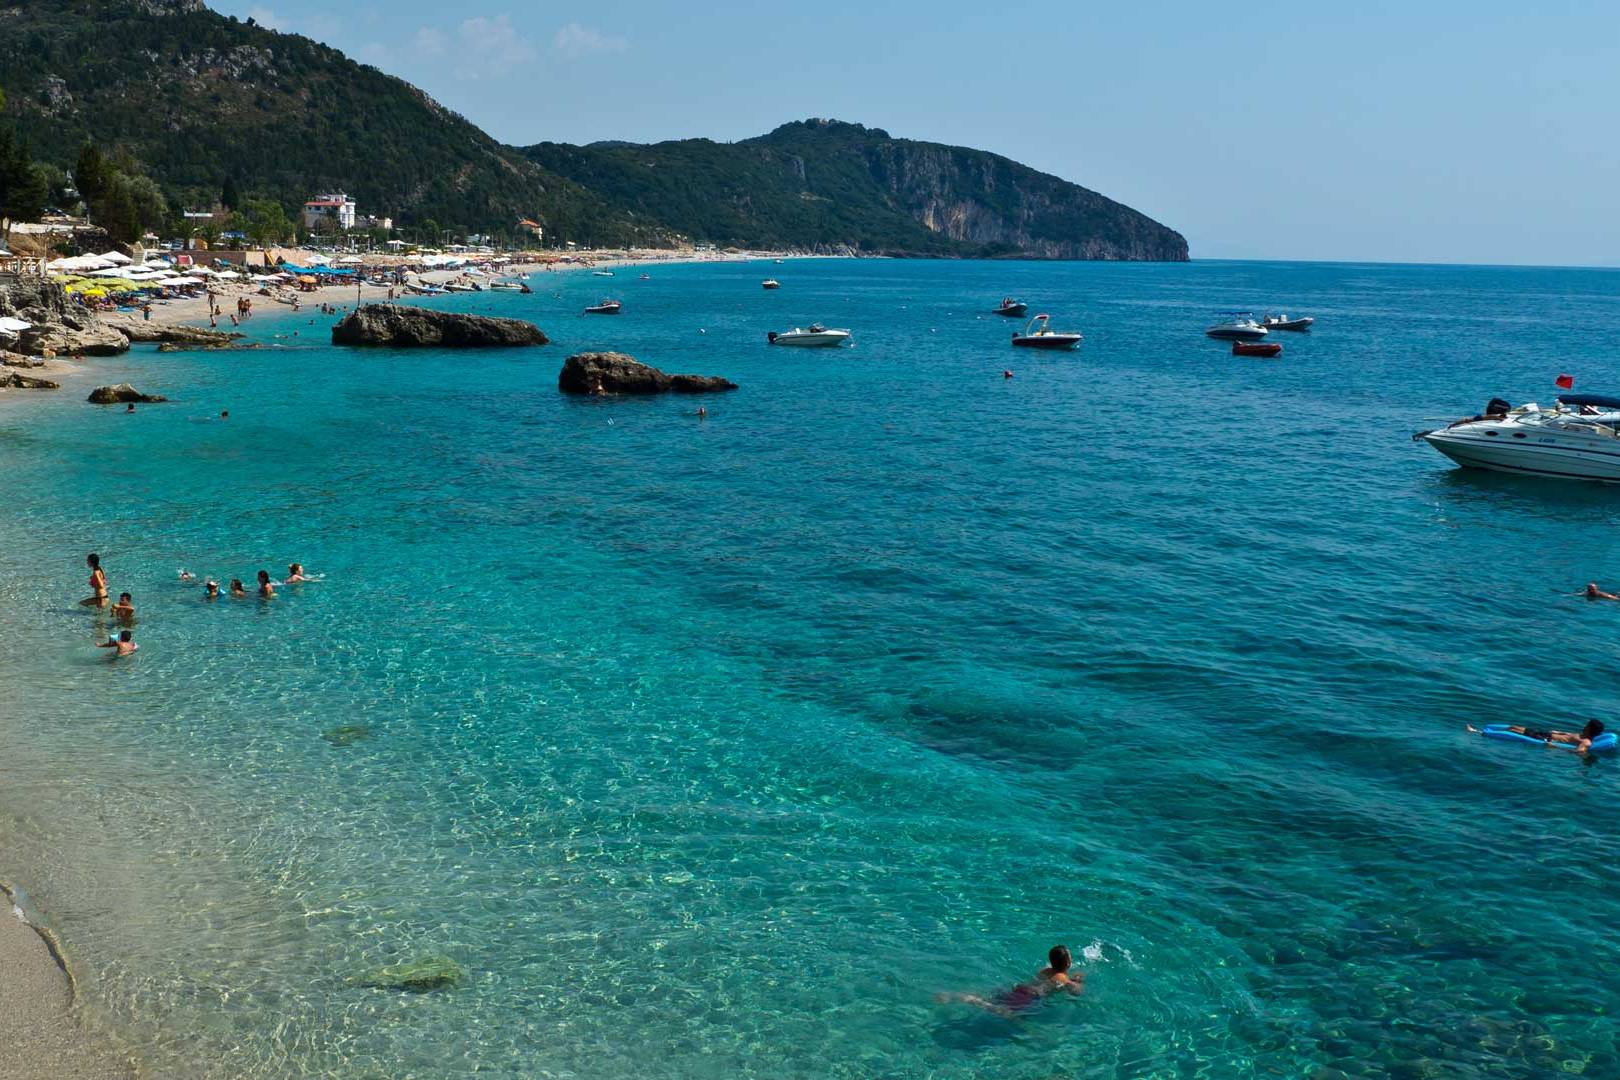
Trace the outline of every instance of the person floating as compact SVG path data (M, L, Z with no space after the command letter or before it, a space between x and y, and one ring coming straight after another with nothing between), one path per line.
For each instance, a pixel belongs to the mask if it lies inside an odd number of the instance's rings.
M81 601L81 606L108 607L108 590L105 575L101 567L99 556L92 552L86 559L86 563L92 570L89 582L93 595Z
M127 592L122 592L117 601L110 609L112 615L120 621L126 624L133 620L135 612L131 594Z
M292 584L306 582L314 580L304 574L302 564L294 562L289 564L288 569L288 575L284 581L284 584Z
M257 594L260 598L265 599L274 598L275 594L268 572L264 570L260 570L257 574L258 585Z
M220 594L219 586L217 582L210 580L205 583L205 594L204 599L209 601L216 600Z
M1620 601L1620 596L1600 589L1595 582L1587 584L1582 594L1586 598L1590 600L1603 600Z
M246 597L247 593L242 581L238 578L233 578L230 583L229 591L232 597Z
M134 654L138 649L138 645L132 641L132 630L125 629L120 632L116 638L111 637L105 642L98 644L97 648L112 648L116 650L115 656L120 657Z
M1028 1011L1044 998L1060 991L1072 995L1079 995L1083 990L1085 973L1069 974L1073 958L1065 945L1054 945L1048 955L1048 965L1039 970L1034 979L999 992L988 999L974 994L940 994L936 1000L943 1003L952 1001L970 1004L1007 1018L1015 1018Z
M1605 727L1602 722L1594 719L1586 723L1579 733L1554 730L1545 730L1515 725L1506 725L1494 729L1508 732L1526 739L1542 742L1550 746L1554 745L1572 747L1576 753L1585 753L1590 749L1592 741L1605 732ZM1466 724L1468 732L1486 735L1487 731Z

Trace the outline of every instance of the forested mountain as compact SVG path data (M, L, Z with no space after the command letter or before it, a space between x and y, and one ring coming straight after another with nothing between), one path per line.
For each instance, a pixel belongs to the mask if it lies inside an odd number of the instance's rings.
M88 141L124 170L146 173L174 207L212 205L223 190L276 199L290 210L317 191L342 189L356 198L363 212L462 230L510 233L519 218L538 218L552 237L590 245L703 241L729 245L923 255L1185 260L1188 248L1179 234L1106 197L987 152L894 138L877 129L830 121L791 122L762 137L729 144L689 140L648 145L543 143L520 150L502 145L416 88L311 40L218 15L196 0L8 0L0 10L0 89L7 95L4 118L38 161L69 170Z

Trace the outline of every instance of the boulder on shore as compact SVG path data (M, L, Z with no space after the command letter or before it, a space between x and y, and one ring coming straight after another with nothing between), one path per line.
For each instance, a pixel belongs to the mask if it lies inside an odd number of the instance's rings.
M114 404L132 402L149 403L166 402L167 398L160 395L150 395L139 392L129 383L94 388L87 399L90 403L103 404Z
M60 384L46 379L22 375L14 372L0 372L0 388L39 389L60 389Z
M19 341L22 352L38 355L87 355L106 356L119 354L129 350L129 340L123 333L98 321L86 318L58 323L37 325L21 333Z
M599 384L602 392L615 394L698 393L736 390L738 385L719 376L671 375L638 361L625 354L613 352L590 352L569 356L559 375L558 386L562 392L576 394L594 394Z
M153 342L204 347L220 347L246 335L239 332L228 332L210 328L150 321L127 315L120 314L103 316L102 321L125 335L131 342L146 343Z
M537 326L522 320L461 314L392 304L369 304L360 307L332 329L332 342L339 345L371 345L397 347L514 347L546 344L549 339Z

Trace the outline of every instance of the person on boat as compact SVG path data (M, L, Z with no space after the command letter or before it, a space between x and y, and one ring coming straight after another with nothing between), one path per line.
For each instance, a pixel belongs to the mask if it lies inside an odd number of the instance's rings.
M243 582L238 578L233 578L230 583L229 591L232 597L243 597L248 596Z
M123 591L119 596L118 600L110 609L111 614L118 620L127 624L133 620L135 612L131 594Z
M1524 737L1543 742L1549 745L1555 744L1572 746L1579 753L1585 753L1590 747L1592 740L1603 734L1606 728L1600 720L1588 721L1579 733L1554 730L1544 730L1514 725L1509 725L1502 729ZM1467 730L1472 733L1485 734L1482 730L1467 725Z
M132 631L128 629L123 629L116 639L110 637L107 641L98 644L97 648L112 648L116 650L115 656L120 657L130 655L137 651L138 645L132 641Z
M1586 598L1590 600L1603 600L1620 601L1620 595L1604 591L1599 588L1595 582L1587 584L1582 594Z
M274 588L267 571L261 569L257 574L258 585L257 594L260 598L266 599L274 598Z
M217 600L220 594L219 586L217 582L210 580L205 583L205 600Z
M1055 993L1061 992L1077 996L1083 991L1085 973L1070 973L1072 958L1067 946L1054 945L1048 955L1048 965L1039 970L1034 979L1003 990L988 998L973 994L942 994L936 999L942 1002L959 1002L976 1006L1004 1017L1013 1018L1029 1010L1043 999Z
M108 607L108 590L105 575L101 567L99 556L94 553L87 555L86 564L90 567L92 572L89 579L89 583L93 595L81 601L81 606Z
M302 564L294 562L289 564L288 571L288 575L283 584L293 584L311 581L312 579L304 574Z

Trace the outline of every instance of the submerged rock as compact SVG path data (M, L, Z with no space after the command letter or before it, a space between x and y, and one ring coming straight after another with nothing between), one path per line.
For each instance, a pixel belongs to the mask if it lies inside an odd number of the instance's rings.
M620 394L697 393L736 390L738 385L726 379L712 376L670 375L621 353L611 352L580 353L569 357L559 375L558 385L562 392L576 394L593 394L599 383L603 392Z
M352 984L371 988L420 993L453 987L464 979L465 973L454 961L442 956L426 956L405 962L380 968L352 980Z
M152 403L168 401L166 397L159 395L150 395L139 392L130 383L111 385L94 388L87 399L90 403L103 404L113 404L131 402Z
M164 353L187 351L251 351L265 348L263 343L239 343L232 341L200 340L198 341L165 341L158 345L157 352Z
M390 304L369 304L360 307L332 328L332 342L341 345L375 345L397 347L514 347L546 344L549 339L537 326L522 320L461 314Z
M322 733L322 739L337 747L346 747L367 739L370 734L369 726L362 724L336 726Z

